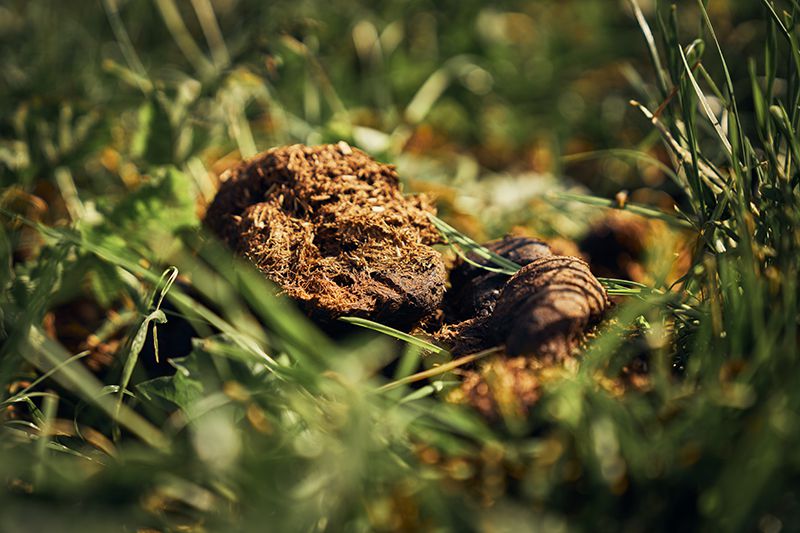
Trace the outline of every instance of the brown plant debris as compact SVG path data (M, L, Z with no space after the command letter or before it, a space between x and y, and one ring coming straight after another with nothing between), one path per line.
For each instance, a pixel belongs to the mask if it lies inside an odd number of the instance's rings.
M525 356L506 358L496 358L481 365L476 369L464 371L462 385L450 394L450 401L469 404L475 408L487 419L497 419L499 414L506 418L524 418L530 409L541 397L541 381L540 377L541 363L526 357Z
M439 242L440 236L427 217L435 210L424 196L403 197L395 167L377 162L361 151L341 142L336 145L307 146L299 145L275 148L242 163L230 171L206 214L205 224L236 251L249 259L289 296L299 302L313 319L325 323L342 316L358 316L400 328L409 328L439 307L444 293L446 274L442 257L430 245Z

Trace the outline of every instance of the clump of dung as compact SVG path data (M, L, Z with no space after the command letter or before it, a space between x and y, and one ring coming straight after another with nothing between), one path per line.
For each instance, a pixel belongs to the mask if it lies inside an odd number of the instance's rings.
M588 233L580 240L579 247L594 271L600 276L643 281L645 276L644 263L648 245L653 233L653 223L645 219L622 211L612 211L607 215L592 225Z
M394 167L379 163L345 143L312 147L298 145L272 149L232 169L206 214L205 224L238 253L248 258L289 296L301 304L311 318L324 325L341 316L359 316L404 330L426 322L436 341L449 347L456 356L502 345L506 355L463 371L466 380L459 390L463 400L476 406L483 413L523 414L539 398L542 373L568 359L586 333L610 305L606 292L581 259L555 254L547 244L536 239L510 236L484 245L491 251L522 266L514 276L487 270L492 262L472 254L450 271L450 289L445 296L447 275L441 255L430 246L441 240L428 215L435 211L424 197L403 197Z
M505 273L493 272L480 267L489 267L493 266L488 259L476 257L472 254L469 258L474 264L463 261L450 272L451 289L445 295L445 305L450 316L455 319L462 320L489 316L493 312L496 301L509 278ZM501 239L487 243L484 247L493 252L522 266L526 265L539 258L552 255L552 251L546 243L532 238L511 236L507 236Z
M477 351L498 345L504 345L508 356L526 355L542 360L560 361L568 356L588 329L598 322L610 304L606 293L585 262L575 257L555 255L545 243L532 238L507 236L503 239L485 244L487 249L520 265L522 269L510 278L505 274L488 271L465 261L451 271L451 289L446 296L446 323L437 334L437 340L450 346L456 355ZM472 255L468 256L471 262L489 267L489 260Z
M509 237L483 245L489 250L520 265L521 269L510 278L506 274L490 272L465 260L450 272L452 288L445 297L445 324L435 335L436 340L450 347L455 356L475 352L499 345L505 345L505 357L494 358L481 364L477 368L463 370L463 384L450 395L452 401L470 404L488 418L524 417L541 396L541 376L559 369L574 351L593 325L600 321L610 302L604 289L584 261L575 257L556 255L545 243L531 238ZM489 260L470 254L469 261L489 267Z
M489 328L488 321L494 310L496 302L509 278L507 274L491 271L484 268L493 266L490 260L470 253L467 261L461 260L450 272L450 288L445 295L444 306L444 323L435 335L437 341L449 347L452 353L457 356L476 352L496 345L493 333ZM540 257L552 255L550 248L543 242L532 238L513 236L506 237L484 244L485 248L520 265L526 265Z
M540 359L558 361L569 355L587 329L598 322L610 304L606 291L592 273L585 262L575 257L553 255L540 258L523 267L505 285L489 321L489 325L497 340L505 340L507 355L533 355Z
M274 148L243 163L231 170L206 214L205 224L236 251L250 260L290 297L299 302L312 318L324 324L343 316L358 316L406 330L439 307L445 290L446 272L441 255L431 247L441 238L427 216L436 212L424 196L403 197L395 167L377 162L361 151L342 142L336 145L306 146L302 145Z

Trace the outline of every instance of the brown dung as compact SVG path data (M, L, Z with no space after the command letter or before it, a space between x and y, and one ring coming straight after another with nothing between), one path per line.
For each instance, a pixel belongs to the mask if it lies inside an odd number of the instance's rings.
M249 259L288 295L299 303L313 319L325 324L342 316L359 316L406 330L439 307L445 290L446 274L441 255L430 246L440 241L439 235L427 216L436 212L425 196L403 196L395 168L375 161L362 151L341 142L335 145L308 146L296 145L272 149L240 164L229 172L206 215L205 224L236 251Z

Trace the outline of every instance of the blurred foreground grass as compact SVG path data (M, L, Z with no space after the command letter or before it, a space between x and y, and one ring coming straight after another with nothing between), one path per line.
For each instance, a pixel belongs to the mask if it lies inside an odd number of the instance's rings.
M3 232L0 236L2 433L0 530L459 530L514 531L793 530L798 528L798 324L800 56L794 3L710 1L707 15L701 3L643 2L639 21L626 1L512 2L487 8L482 2L272 3L227 0L62 2L10 0L0 6L0 173ZM496 235L517 224L547 237L579 237L616 191L629 187L632 207L679 228L653 243L647 268L648 289L632 291L577 365L566 367L542 384L544 397L526 417L490 425L469 409L442 401L456 383L453 374L438 375L418 388L382 389L381 369L398 359L396 380L432 364L417 346L370 333L333 343L278 297L260 276L196 233L219 173L241 157L276 144L343 139L397 164L409 188L437 193L443 216L476 239ZM156 356L144 333L183 317L200 333L187 357L171 362L175 375L154 378L145 371ZM619 370L641 356L650 360L647 384L639 389L619 382ZM674 242L685 242L691 264L678 285L670 278ZM163 362L178 348L163 337L157 357ZM88 343L66 346L63 338L84 333ZM90 371L105 356L114 362Z

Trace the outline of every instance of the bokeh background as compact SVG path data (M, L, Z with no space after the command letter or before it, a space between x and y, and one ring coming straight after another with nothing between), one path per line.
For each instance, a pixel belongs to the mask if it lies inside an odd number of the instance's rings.
M234 161L275 145L295 142L314 143L345 139L381 159L398 164L410 190L428 190L440 197L442 207L478 238L498 233L514 224L539 225L538 232L573 237L585 228L570 219L553 221L536 199L548 190L581 186L605 197L625 188L672 192L656 165L625 157L561 157L621 147L636 148L666 161L653 127L627 102L634 97L656 108L644 41L626 0L526 1L487 3L478 1L440 2L416 1L354 2L215 0L111 0L85 1L10 0L0 7L0 174L3 184L42 191L68 174L85 196L122 194L138 185L154 165L174 164L191 172L203 203L214 193L217 175ZM709 9L728 54L746 54L764 33L757 2L712 1ZM689 35L699 26L697 13L687 1L677 15ZM671 198L647 193L643 200L670 207ZM656 3L641 1L644 13L652 17ZM51 217L58 217L58 205L49 205ZM734 65L745 75L746 61Z
M2 434L0 528L106 530L124 523L196 531L274 524L277 530L417 528L429 523L501 531L532 524L533 530L679 531L700 523L776 531L800 514L796 444L800 439L793 337L752 336L750 309L772 311L773 293L745 293L735 283L737 262L726 263L732 306L731 346L714 352L698 341L695 374L703 385L670 379L673 359L657 312L635 299L619 321L645 331L654 354L654 393L625 395L600 369L618 370L638 355L641 342L603 342L577 374L554 375L528 425L494 432L473 415L437 399L434 385L410 393L389 410L374 398L371 380L391 352L388 338L360 338L340 349L321 341L305 362L254 320L278 317L315 341L313 327L271 299L263 279L250 277L203 256L199 261L175 233L197 226L225 168L277 144L346 141L399 168L406 190L435 195L442 218L479 241L513 230L571 243L580 240L606 212L561 192L611 199L626 189L630 200L669 212L689 202L663 171L672 165L658 132L628 101L636 99L656 111L664 103L639 26L626 0L483 1L5 0L0 3L0 206L48 228L38 232L9 219L0 242L2 295L1 319L12 326L37 326L67 357L108 324L125 323L88 350L113 367L102 394L119 392L120 354L128 354L140 327L146 332L161 269L176 264L233 319L225 338L207 333L185 364L188 394L159 409L159 401L129 401L158 426L174 430L173 404L190 409L200 395L223 400L225 408L189 429L180 419L169 454L147 448L136 439L120 439L120 461L88 462L73 451L105 457L71 432L41 446L28 435L47 434L47 403L35 397L28 419L9 418ZM759 1L711 0L707 8L731 68L743 128L754 140L749 56L763 73L769 16ZM657 34L658 46L671 60L698 35L708 35L694 1L638 1ZM63 391L59 401L99 442L120 432L117 419L82 403L88 389ZM285 382L252 370L237 338L256 339L300 375ZM642 282L665 287L680 234L663 226L652 232L662 265L638 264ZM9 389L38 376L16 349L0 344L0 383ZM726 161L712 126L695 125L705 157L724 168ZM753 383L737 380L751 347L766 368ZM721 80L717 53L697 54L710 78ZM672 108L668 126L677 132L675 115L697 105L690 97ZM784 64L779 64L775 96L788 94ZM350 377L341 383L315 365L321 361ZM713 254L694 273L714 272ZM787 330L796 326L796 307L786 312ZM709 103L721 105L702 78Z

